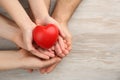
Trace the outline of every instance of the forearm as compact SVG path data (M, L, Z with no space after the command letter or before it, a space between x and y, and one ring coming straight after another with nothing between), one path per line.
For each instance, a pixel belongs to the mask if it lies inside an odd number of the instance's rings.
M77 8L79 4L82 0L57 0L56 6L52 15L53 19L54 17L56 21L57 20L60 24L62 22L66 22L67 23L76 9Z
M20 60L20 55L21 57L20 53L19 55L17 51L0 51L0 70L8 70L13 69L22 68L22 62Z
M21 5L18 0L9 0L11 1L5 0L0 0L0 6L4 8L14 20L19 26L20 27L22 28L31 26L32 22L27 14Z
M39 21L44 19L49 16L47 8L45 4L44 0L28 0L33 13L35 20L36 22L38 20Z
M13 41L13 43L16 37L18 36L18 34L20 34L20 29L19 28L17 28L17 25L13 22L12 21L5 17L4 16L0 15L0 25L1 27L0 27L0 37L3 37L3 38ZM16 28L15 28L16 27Z
M46 6L49 13L50 4L51 0L44 0Z

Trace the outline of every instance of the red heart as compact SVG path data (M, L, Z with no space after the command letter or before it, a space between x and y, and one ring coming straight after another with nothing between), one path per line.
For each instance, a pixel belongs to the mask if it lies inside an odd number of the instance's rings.
M41 47L42 48L47 49L53 46L55 43L57 41L59 32L57 27L53 24L49 24L45 26L36 26L34 30L33 31L33 39L37 45Z

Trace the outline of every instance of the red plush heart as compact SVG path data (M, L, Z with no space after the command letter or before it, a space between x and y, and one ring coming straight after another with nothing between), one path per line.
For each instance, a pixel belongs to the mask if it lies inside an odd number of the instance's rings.
M41 47L42 48L47 49L53 46L55 43L57 41L59 32L57 27L56 26L52 24L49 24L45 26L36 26L34 30L33 31L33 39L37 45Z

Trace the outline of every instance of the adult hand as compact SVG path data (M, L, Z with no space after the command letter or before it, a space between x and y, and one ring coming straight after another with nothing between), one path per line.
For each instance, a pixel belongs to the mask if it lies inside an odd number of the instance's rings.
M51 17L50 16L46 16L46 17L40 20L40 19L37 20L36 18L35 23L38 25L43 25L52 24L56 25L60 32L59 38L58 39L55 45L54 44L54 49L57 55L61 57L64 57L66 53L67 54L68 54L68 50L66 48L67 45L65 43L65 39L64 41L65 36L61 27L60 24ZM65 53L65 54L64 55L64 53Z
M27 69L36 69L46 67L54 64L61 61L61 59L57 57L51 58L53 59L46 60L42 60L39 58L31 54L27 51L23 49L19 50L18 53L19 53L21 57L19 59L22 64L22 68Z
M32 43L32 30L29 29L31 28L24 30L26 31L21 31L20 29L16 27L16 28L13 29L17 30L17 34L16 32L12 32L17 35L13 37L16 37L14 38L14 42L21 48L25 49L31 52L35 55L40 57L41 58L47 59L46 58L48 59L50 57L54 57L54 54L51 50L51 52L48 50L44 50L39 47L36 45ZM22 33L23 32L25 33Z
M27 14L26 12L18 0L12 0L12 1L8 3L8 1L6 0L0 0L0 6L4 8L13 19L20 28L22 31L23 42L25 46L25 49L29 51L33 54L41 58L45 59L49 59L49 56L43 54L38 51L40 50L35 49L35 48L32 43L32 32L36 25L35 25Z

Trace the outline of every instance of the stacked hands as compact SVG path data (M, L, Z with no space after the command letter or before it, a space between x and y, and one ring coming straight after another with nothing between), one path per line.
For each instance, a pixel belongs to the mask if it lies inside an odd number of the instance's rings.
M0 61L4 61L5 62L0 62L0 68L0 70L4 70L11 69L20 68L29 69L30 72L34 71L32 70L35 69L39 69L41 73L47 73L51 72L62 59L64 57L69 54L70 51L72 47L71 43L72 45L71 35L67 27L68 22L74 11L80 2L82 0L57 0L55 9L50 17L49 12L48 14L49 8L50 0L28 0L30 7L30 12L32 16L28 16L24 9L18 0L11 0L8 4L8 0L0 0L0 3L1 7L5 9L12 18L15 21L13 21L2 15L0 15L0 23L1 27L0 32L0 36L7 39L12 41L18 45L19 49L18 51L4 51L2 52L0 51ZM10 63L7 63L7 59L8 61ZM5 63L3 64L1 64L1 63Z
M71 45L69 44L68 43L65 39L65 35L62 31L60 32L61 29L59 28L61 28L55 20L51 18L55 23L50 24L50 23L44 26L41 26L39 25L33 29L33 41L34 49L35 47L36 51L40 52L38 54L36 53L40 58L45 59L50 59L55 57L59 58L59 61L69 53L71 49ZM40 70L42 74L43 73L52 71L52 69L59 63L55 63L57 64L54 64L46 68L44 68Z
M21 45L20 44L21 48L28 50L36 56L40 57L40 59L48 60L53 58L57 58L56 63L46 67L40 69L40 72L43 73L47 73L51 72L62 59L64 57L70 52L71 48L71 42L69 42L64 38L66 38L64 33L63 33L59 24L59 23L56 22L53 18L49 17L48 19L52 19L49 21L54 21L52 22L46 22L49 24L45 24L45 26L36 25L36 27L32 29L33 39L31 46L32 44L31 48L30 45L27 47L24 46L26 45ZM32 69L28 70L31 72L34 70ZM30 41L25 41L28 42Z

